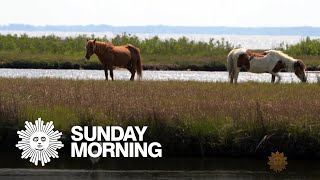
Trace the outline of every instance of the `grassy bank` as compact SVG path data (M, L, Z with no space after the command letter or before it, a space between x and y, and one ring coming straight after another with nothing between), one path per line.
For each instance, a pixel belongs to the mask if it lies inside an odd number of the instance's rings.
M99 69L97 70L103 69L101 64L95 55L93 55L93 58L89 61L84 58L80 58L72 56L56 55L32 54L28 53L24 53L0 52L0 68L10 68L33 69ZM203 58L205 59L198 58L194 63L190 63L193 61L185 62L181 60L185 58L188 59L188 57L168 56L163 56L159 57L151 56L145 55L147 56L143 56L143 70L175 70L214 71L226 71L226 67L222 60L222 55L220 62L212 61L211 63L209 58ZM151 61L155 61L156 58L161 58L160 63L149 62ZM78 56L83 57L83 54ZM148 59L152 59L148 62ZM146 58L147 64L145 61ZM175 61L173 60L175 57Z
M320 117L319 113L320 101L320 89L318 84L283 84L279 85L251 83L243 83L236 86L223 83L175 82L137 82L117 81L113 82L97 81L78 81L54 79L0 79L0 98L1 150L14 149L14 141L7 139L16 138L16 130L23 127L25 120L32 121L40 117L47 121L54 120L55 127L60 130L69 138L70 127L74 125L119 125L123 126L132 125L149 125L146 137L148 141L160 141L164 150L164 156L214 156L218 155L237 156L250 156L265 157L272 151L283 151L291 158L307 157L314 158L320 158L319 150L320 146Z
M94 39L95 37L80 36L72 38L63 39L55 36L29 37L26 35L19 36L13 35L0 35L0 68L45 68L76 69L82 68L85 69L100 69L102 68L96 56L93 56L92 60L86 61L84 57L85 53L85 49L86 39ZM116 45L131 44L140 48L145 66L144 69L157 69L161 68L168 69L189 69L194 67L208 69L208 67L217 68L221 70L225 70L224 64L226 54L233 48L231 44L223 40L218 40L212 39L208 42L197 42L190 40L185 37L178 39L161 40L156 36L149 39L141 40L134 36L123 34L115 37L111 39L106 37L96 39L100 41L109 41Z
M64 39L56 36L30 37L26 35L19 36L15 35L0 35L0 68L30 68L53 69L101 69L102 67L95 56L89 61L84 59L86 39L92 39L96 37L79 36L72 38L69 37ZM157 70L157 69L174 70L184 70L188 69L195 70L218 70L222 71L226 70L225 64L227 53L235 47L228 42L222 39L210 39L209 42L196 42L184 37L177 39L160 40L157 36L152 38L142 40L135 36L123 34L112 38L105 37L97 39L101 41L109 41L116 45L121 45L130 43L140 48L142 54L144 69ZM319 63L320 49L319 40L313 40L307 39L294 46L281 46L280 48L290 55L298 59L302 59L308 66L308 70L320 70Z

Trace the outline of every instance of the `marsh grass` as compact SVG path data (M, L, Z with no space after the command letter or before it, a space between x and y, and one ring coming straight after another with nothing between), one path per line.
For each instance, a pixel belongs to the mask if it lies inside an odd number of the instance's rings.
M19 67L28 68L28 64L30 67L47 68L66 68L65 66L72 68L84 68L97 67L99 63L96 56L93 56L92 61L88 62L84 59L85 53L85 49L86 39L94 39L94 36L90 37L83 35L82 36L62 38L53 35L38 37L30 37L25 34L21 35L0 35L0 67ZM188 65L205 65L209 64L213 61L220 64L225 61L225 56L233 47L231 44L223 39L210 39L209 42L197 42L184 37L176 39L161 40L159 37L155 36L151 38L142 40L135 36L124 34L118 35L113 38L101 37L96 40L111 42L116 45L132 44L140 48L142 55L144 64L165 64ZM60 66L66 63L72 64L71 65Z
M84 59L86 39L94 39L94 36L88 37L84 35L75 37L61 38L53 35L40 37L30 37L26 34L22 35L0 35L0 67L5 68L26 68L59 69L100 69L102 68L95 54L89 62ZM172 39L162 40L156 36L142 40L135 36L124 34L110 38L106 37L98 38L98 40L111 42L116 45L131 44L140 48L144 65L166 65L189 66L208 66L212 68L204 68L204 70L225 70L226 56L234 46L223 39L211 39L207 42L199 42L191 40L186 37L182 37L178 39ZM301 59L309 66L309 70L316 70L319 64L319 40L311 40L308 38L295 45L289 46L282 46L278 48L283 50L290 55L296 58Z
M149 125L145 139L149 141L159 141L163 146L165 156L210 156L214 155L255 156L270 154L270 151L283 151L290 157L306 157L319 158L320 136L320 117L319 113L320 101L320 90L318 84L284 84L276 85L260 83L242 83L236 86L225 83L211 83L166 81L162 82L145 81L137 82L117 81L113 82L99 81L89 81L53 79L0 79L0 119L1 127L23 128L24 121L33 121L41 116L45 121L53 121L57 129L61 130L68 137L70 133L70 128L75 125L119 125L125 127L129 125Z

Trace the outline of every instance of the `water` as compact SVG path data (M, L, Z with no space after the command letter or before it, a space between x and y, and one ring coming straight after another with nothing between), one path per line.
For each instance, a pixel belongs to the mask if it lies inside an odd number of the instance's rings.
M239 46L250 49L273 49L279 47L281 43L284 43L290 45L296 44L306 37L304 36L281 36L259 35L223 35L201 34L135 34L138 38L142 39L151 38L157 35L161 40L173 38L177 39L184 36L191 40L198 41L208 42L212 38L219 40L223 38L230 43L235 46ZM33 37L38 37L42 36L55 35L63 38L68 37L75 37L79 35L86 35L90 38L93 33L97 37L102 37L107 36L109 39L115 37L117 34L110 32L99 33L95 32L60 32L38 31L0 31L0 34L18 34L16 35L27 34ZM311 36L310 39L320 38L316 36Z
M320 179L320 170L319 161L311 160L302 161L302 160L289 160L285 170L280 173L276 173L269 169L267 162L267 157L263 159L231 158L222 157L220 158L171 158L149 159L129 158L125 159L121 158L102 158L94 167L88 158L72 158L68 155L61 154L60 159L54 159L44 167L37 167L25 160L20 159L19 153L14 153L10 152L1 154L2 160L0 163L0 179L13 180L25 179L36 180L44 180L48 179L67 180L74 179L78 180L127 179L219 179L236 180L259 179L290 179L297 180L309 178Z
M56 78L80 80L104 80L105 78L103 70L64 70L48 69L50 70L42 69L0 69L0 77L11 78ZM196 71L143 71L143 80L160 81L189 81L212 82L228 82L228 72L218 72ZM240 72L239 78L239 82L271 82L271 75L267 73L257 74L246 72ZM301 81L296 77L294 73L280 73L283 83L297 83ZM129 80L130 76L129 70L115 70L114 73L115 80ZM308 83L313 83L317 82L317 77L320 77L320 72L307 72Z
M41 170L31 169L0 169L0 179L11 180L66 180L94 180L117 179L140 179L144 180L155 179L207 179L230 180L239 180L262 179L283 179L283 178L295 180L306 179L302 176L297 176L294 174L285 175L281 174L275 174L263 172L236 171L160 171L118 171L96 170L59 170L55 169L51 170L47 170L39 169Z

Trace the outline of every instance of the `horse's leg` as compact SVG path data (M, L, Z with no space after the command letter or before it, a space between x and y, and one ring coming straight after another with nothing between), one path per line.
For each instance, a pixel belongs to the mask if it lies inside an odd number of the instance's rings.
M277 79L276 83L280 83L281 79L281 75L280 77L279 72L283 67L283 63L282 60L279 60L272 70L271 74L274 76L278 77L278 81Z
M234 76L234 69L230 74L230 83L233 84Z
M135 73L136 73L136 69L133 67L128 67L127 69L130 71L131 75L130 80L133 81L134 81Z
M271 84L272 83L276 82L275 81L275 75L272 74Z
M133 69L131 71L131 76L130 80L133 81L134 81L134 79L136 71L137 70Z
M113 72L113 67L112 67L108 70L110 70L110 74L112 81L114 81Z
M271 74L279 79L275 82L277 83L280 83L281 79L281 75L280 77L279 73L275 72L272 72Z
M236 67L234 71L234 83L237 84L238 78L239 73L241 68L237 67Z
M277 75L278 79L276 83L280 83L281 79L282 79L280 75L277 73L278 77Z
M107 81L108 79L108 69L106 67L104 71L105 71L105 77Z

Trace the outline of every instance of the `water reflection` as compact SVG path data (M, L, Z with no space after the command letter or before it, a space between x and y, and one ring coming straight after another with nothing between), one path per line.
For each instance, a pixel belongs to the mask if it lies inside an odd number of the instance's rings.
M0 69L0 77L15 78L21 77L34 78L54 78L73 79L90 80L88 79L99 80L104 80L104 71L100 70L56 70L52 69L48 70L44 69ZM215 72L193 71L143 71L143 80L162 81L172 80L177 81L191 81L214 82L228 82L228 72ZM271 82L271 75L266 73L260 74L256 74L245 72L241 72L239 76L239 82L246 82L250 81L259 82ZM287 83L295 83L301 81L292 73L280 73L282 77L282 82ZM115 70L114 75L116 80L129 80L130 75L129 71L125 70ZM308 72L307 74L308 82L312 83L317 82L317 78L320 74L317 72Z

